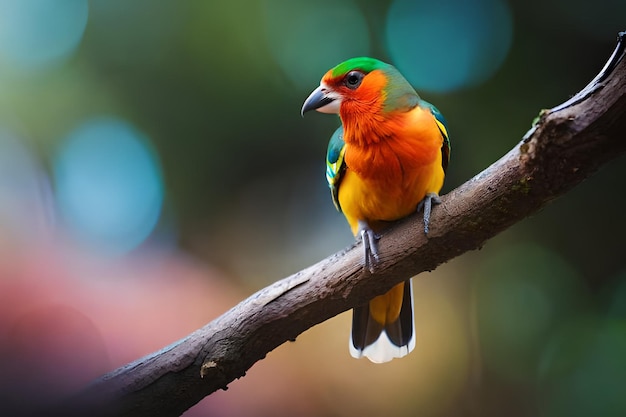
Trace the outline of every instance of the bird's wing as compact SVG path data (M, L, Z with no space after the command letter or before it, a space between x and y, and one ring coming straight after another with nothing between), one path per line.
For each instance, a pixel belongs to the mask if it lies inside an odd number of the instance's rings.
M340 213L341 209L338 198L338 192L339 186L345 167L344 157L345 149L345 143L343 139L343 128L341 125L333 134L328 145L326 163L326 177L330 188L333 202Z

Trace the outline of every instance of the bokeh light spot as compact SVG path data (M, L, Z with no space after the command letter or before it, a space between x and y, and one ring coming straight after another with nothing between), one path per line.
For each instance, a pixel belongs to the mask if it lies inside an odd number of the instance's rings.
M309 90L314 82L318 82L327 70L345 60L357 56L368 55L370 51L369 31L363 13L354 1L337 2L328 0L311 2L307 1L286 1L268 0L263 3L264 21L268 47L275 61L297 89Z
M113 118L103 118L88 121L71 133L61 148L54 162L56 187L59 207L64 220L69 228L80 238L111 252L125 252L132 249L145 240L154 228L159 218L163 201L163 190L162 177L155 153L151 150L147 138L127 123Z
M0 56L9 64L18 69L39 69L48 67L68 57L75 51L81 40L88 20L88 0L0 0Z
M386 42L389 53L396 66L418 90L445 92L476 85L488 79L502 64L511 46L513 29L511 12L507 4L501 0L444 0L436 2L421 0L395 0L391 6L387 16L386 29Z

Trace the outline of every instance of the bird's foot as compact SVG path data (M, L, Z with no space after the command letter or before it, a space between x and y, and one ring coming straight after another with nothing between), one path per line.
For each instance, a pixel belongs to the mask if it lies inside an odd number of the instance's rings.
M359 222L359 237L363 244L364 252L364 268L366 269L371 273L375 273L375 268L379 260L379 255L377 243L380 237L364 222Z
M433 204L441 204L441 199L437 193L427 193L423 199L419 203L417 208L418 212L423 210L424 232L427 235L429 232L429 226L431 210Z

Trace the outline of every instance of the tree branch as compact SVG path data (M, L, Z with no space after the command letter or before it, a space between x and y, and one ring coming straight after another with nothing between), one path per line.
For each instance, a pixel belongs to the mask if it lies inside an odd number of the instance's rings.
M467 251L479 248L490 238L533 213L589 176L602 165L626 151L626 65L625 54L626 32L621 32L615 51L601 72L590 84L565 103L550 110L544 110L524 139L493 165L442 198L443 202L433 210L430 235L425 237L420 216L413 216L398 223L379 241L382 258L375 275L364 272L362 261L363 248L356 244L256 293L215 320L176 343L103 376L66 404L65 414L141 416L177 416L214 391L226 388L231 381L244 375L251 366L279 345L296 337L309 328L370 299L411 276L434 269L439 265Z

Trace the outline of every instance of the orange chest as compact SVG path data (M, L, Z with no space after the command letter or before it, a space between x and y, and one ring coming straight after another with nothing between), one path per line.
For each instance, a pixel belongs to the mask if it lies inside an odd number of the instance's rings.
M401 119L374 126L367 130L351 129L347 125L344 139L346 143L345 160L348 169L355 173L364 180L377 182L385 186L410 186L409 182L424 168L440 158L443 137L432 115L422 111L404 115Z
M348 170L352 171L365 181L369 182L378 183L382 186L401 187L405 182L409 181L415 172L419 170L421 166L429 165L435 154L417 143L391 143L391 139L381 143L364 147L346 145L345 162Z

